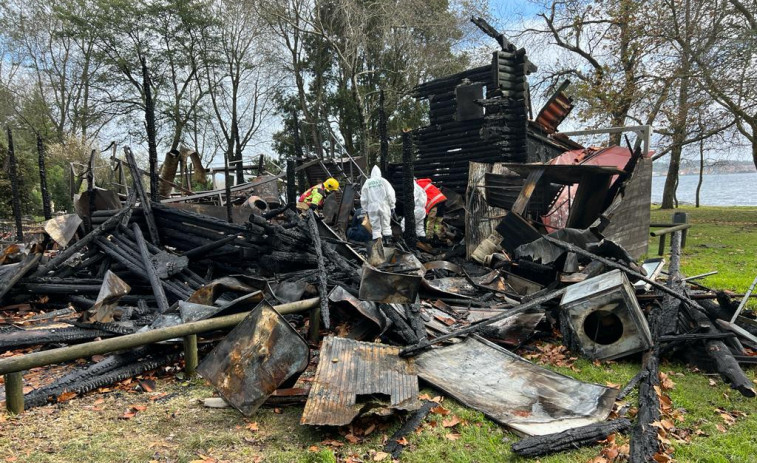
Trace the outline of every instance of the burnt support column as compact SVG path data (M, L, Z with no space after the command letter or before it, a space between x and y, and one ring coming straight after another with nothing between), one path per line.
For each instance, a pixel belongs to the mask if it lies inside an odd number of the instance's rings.
M47 185L44 144L41 136L37 135L37 140L38 160L40 176L40 185L43 209L43 214L46 221L52 218L52 213L50 197Z
M159 201L158 168L158 161L155 120L155 109L151 91L151 81L145 57L141 61L143 82L142 82L145 101L145 116L148 144L149 164L150 186L150 196L152 201Z
M295 171L296 167L295 159L287 159L287 203L289 207L295 211L297 198L296 197L296 175Z
M379 120L378 125L380 144L380 168L382 173L386 173L388 168L388 146L387 123L385 108L384 92L381 89L379 96Z
M411 134L409 130L405 130L402 134L403 170L403 209L405 229L404 232L404 238L409 248L414 249L416 245L417 239L415 227L414 204L414 171Z
M225 190L226 204L227 220L229 223L233 223L232 201L231 194L231 179L229 169L229 156L227 156L225 160L224 172L225 180Z
M23 243L23 233L21 211L20 194L18 182L19 176L15 152L12 132L10 128L7 128L9 165L9 172L12 194L12 207L16 225L16 240Z

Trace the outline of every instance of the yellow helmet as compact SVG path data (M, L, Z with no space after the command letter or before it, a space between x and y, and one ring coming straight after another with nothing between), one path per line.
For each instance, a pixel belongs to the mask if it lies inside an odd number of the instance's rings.
M339 188L339 183L336 179L332 178L327 178L329 179L325 180L323 184L325 189L330 192L337 191Z

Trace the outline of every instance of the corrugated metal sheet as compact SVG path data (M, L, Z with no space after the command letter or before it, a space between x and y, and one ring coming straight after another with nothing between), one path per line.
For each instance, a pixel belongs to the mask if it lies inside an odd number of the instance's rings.
M344 338L328 337L323 340L320 358L316 373L301 420L301 424L339 426L349 424L364 408L375 408L377 402L381 402L380 407L384 407L405 410L417 410L422 403L418 400L418 380L412 360L399 358L400 348L386 345L360 342Z
M559 125L568 115L574 107L572 98L569 97L563 92L571 82L566 80L560 86L540 111L535 120L548 134L555 133Z

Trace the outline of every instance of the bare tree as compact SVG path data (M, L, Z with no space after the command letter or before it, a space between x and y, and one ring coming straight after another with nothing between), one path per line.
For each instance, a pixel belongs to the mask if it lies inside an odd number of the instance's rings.
M225 146L225 152L228 160L235 165L238 184L243 182L243 152L264 125L273 108L274 91L282 76L274 64L272 58L271 34L250 5L232 0L219 0L216 6L216 14L225 18L212 43L206 43L205 53L214 55L214 60L206 59L206 76L212 110L220 139Z

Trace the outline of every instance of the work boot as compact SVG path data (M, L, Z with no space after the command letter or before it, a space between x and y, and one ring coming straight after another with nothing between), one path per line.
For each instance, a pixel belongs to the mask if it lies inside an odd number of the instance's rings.
M393 237L390 235L386 236L383 236L383 245L388 247L393 245L394 243Z

